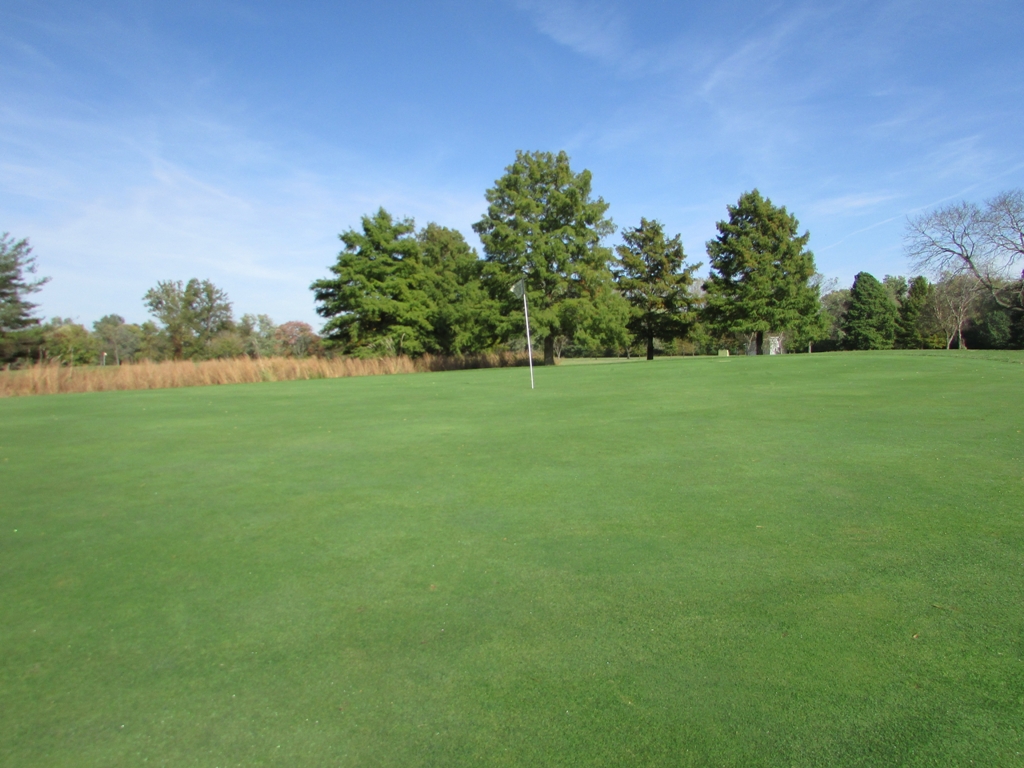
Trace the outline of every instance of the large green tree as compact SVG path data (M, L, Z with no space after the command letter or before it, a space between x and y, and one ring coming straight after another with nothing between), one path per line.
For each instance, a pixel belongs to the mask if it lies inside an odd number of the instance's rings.
M322 331L326 343L346 353L363 356L386 354L421 354L429 350L432 331L430 320L432 305L426 289L427 278L422 263L420 244L415 235L415 225L411 219L396 220L381 207L374 216L362 216L361 231L350 229L339 236L345 247L339 254L336 263L329 268L333 276L312 282L311 288L318 303L317 313L327 319Z
M729 219L717 222L718 236L707 243L711 272L705 284L705 312L710 323L725 332L756 335L757 354L761 354L764 332L795 332L819 315L818 290L809 282L815 273L813 254L806 247L810 233L798 234L799 222L783 207L776 207L756 189L741 195L736 206L727 206Z
M844 331L844 342L847 349L856 350L893 349L896 329L897 309L887 289L871 273L861 272L856 275L850 293L849 307L846 313Z
M631 305L631 315L627 327L635 339L646 343L647 360L654 359L655 339L666 341L686 336L695 319L693 310L696 300L691 288L694 282L693 273L701 264L684 265L686 257L679 234L667 240L661 222L641 218L639 227L623 229L623 244L616 247L617 258L612 267L619 291Z
M573 172L567 153L517 151L516 159L486 193L488 208L483 218L472 226L482 241L487 265L483 277L493 296L500 302L503 319L497 330L505 338L521 331L521 303L509 292L512 285L524 278L533 332L544 344L544 363L554 364L555 338L564 337L588 345L600 344L615 345L625 341L629 307L613 287L609 266L611 252L601 241L614 231L614 224L605 214L609 205L600 197L592 198L590 171Z
M0 360L7 360L29 353L31 346L39 341L39 332L29 333L39 325L40 321L31 314L37 306L26 299L28 295L38 291L50 278L30 279L37 269L35 257L27 238L16 241L5 231L0 236Z
M362 232L350 230L340 236L346 246L331 269L335 276L315 281L311 287L319 304L317 312L328 319L323 329L328 344L355 355L444 353L455 354L478 352L492 344L496 308L481 284L482 263L459 232L431 223L417 233L412 219L396 220L382 208L373 216L362 217Z
M421 258L426 274L426 290L431 302L430 316L431 332L430 351L448 355L456 355L479 352L493 345L494 329L499 320L497 303L487 294L481 279L484 264L459 231L430 223L416 235L421 247Z

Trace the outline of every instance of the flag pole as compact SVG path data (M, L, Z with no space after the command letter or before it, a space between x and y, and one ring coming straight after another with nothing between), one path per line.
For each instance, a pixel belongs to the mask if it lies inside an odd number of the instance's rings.
M527 347L531 381L531 389L534 389L534 377L532 359L532 343L529 322L527 295L525 279L521 277L509 290L518 297L522 297L524 305L524 314L526 327Z
M530 330L528 314L527 299L525 289L523 293L525 324L526 322L527 345L531 382L531 389L534 389L534 377L532 361L532 344L530 334Z

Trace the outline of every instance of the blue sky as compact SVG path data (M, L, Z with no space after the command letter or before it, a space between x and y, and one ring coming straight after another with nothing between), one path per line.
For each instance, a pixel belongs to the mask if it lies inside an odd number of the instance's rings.
M906 217L943 201L984 198L1024 184L1024 3L1013 2L648 3L511 0L424 3L60 2L1 0L0 5L0 230L31 239L42 273L54 279L36 298L43 316L68 316L87 324L110 312L137 322L146 318L141 295L159 279L208 278L227 291L236 310L319 324L308 284L325 274L340 247L336 236L382 205L395 214L458 228L476 245L470 226L485 210L484 192L520 150L567 150L575 168L592 170L594 192L605 199L619 228L653 217L681 235L689 258L706 262L704 247L729 204L754 187L795 214L809 232L819 270L847 286L860 269L881 275L907 273L901 240Z

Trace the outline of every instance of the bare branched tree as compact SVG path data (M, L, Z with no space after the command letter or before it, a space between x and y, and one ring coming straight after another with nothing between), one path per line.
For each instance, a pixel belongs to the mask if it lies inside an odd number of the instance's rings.
M1024 273L1018 274L1016 270L1024 260L1024 191L1018 189L1003 193L987 202L983 208L968 202L958 202L909 220L905 240L905 251L913 266L935 277L955 275L970 275L1003 307L1020 307L1024 298Z
M833 277L829 278L819 272L815 272L808 281L808 284L812 289L817 291L819 298L838 289L838 278Z
M1007 273L1013 272L1017 264L1024 259L1024 190L1018 189L1003 193L988 201L984 214L985 234L988 245L996 257L1002 259L1002 269Z
M966 343L963 338L963 330L974 314L977 307L978 299L984 289L980 280L965 270L958 273L947 273L941 276L934 288L931 298L931 309L934 319L945 335L947 340L946 348L951 349L955 339L959 349L967 349Z

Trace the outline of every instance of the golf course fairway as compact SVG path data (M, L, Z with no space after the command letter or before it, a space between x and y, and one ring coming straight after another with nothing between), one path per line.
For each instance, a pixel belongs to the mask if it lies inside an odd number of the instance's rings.
M1024 354L942 352L677 359L537 368L535 391L522 368L0 400L0 766L968 766L1024 766Z

